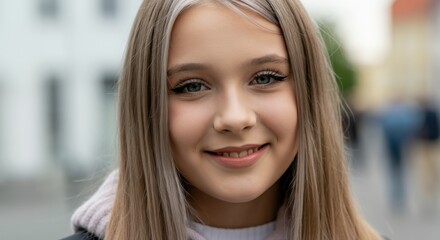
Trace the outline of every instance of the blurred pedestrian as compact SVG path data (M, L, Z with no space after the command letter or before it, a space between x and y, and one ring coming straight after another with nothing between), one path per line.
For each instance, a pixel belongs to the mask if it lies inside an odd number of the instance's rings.
M384 133L386 149L389 157L390 192L391 196L390 197L392 210L396 212L401 212L406 206L406 202L405 165L405 160L404 153L411 139L415 134L418 124L417 124L419 117L419 112L416 107L414 107L400 99L391 102L385 109L382 115L382 124Z
M432 214L436 210L439 198L439 164L438 166L439 158L439 145L440 131L438 114L433 103L428 100L424 100L421 104L422 121L418 133L418 145L420 152L420 157L418 160L418 165L421 171L420 177L422 198L422 210L426 213Z
M363 117L363 113L351 104L349 102L348 105L349 109L343 113L343 118L342 116L343 123L344 137L347 148L348 154L347 158L350 162L352 170L357 172L361 171L364 167L364 161L362 149L362 146L360 142L360 128L362 121Z

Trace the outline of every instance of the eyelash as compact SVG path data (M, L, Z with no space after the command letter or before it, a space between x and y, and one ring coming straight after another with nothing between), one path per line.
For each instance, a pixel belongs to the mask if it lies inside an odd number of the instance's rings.
M273 82L265 84L253 84L256 85L260 85L257 87L264 88L272 86L270 85L276 84L283 81L288 77L284 75L275 70L273 70L267 69L269 70L265 70L261 71L254 75L253 80L252 78L251 82L254 82L258 77L267 76L274 80Z
M188 79L190 80L185 80L180 83L170 90L177 94L196 94L196 92L191 92L185 91L188 86L193 83L198 83L202 85L206 88L209 89L203 81L198 79Z
M251 83L257 80L255 79L259 77L265 76L269 77L274 80L270 83L262 84L255 83L250 85L254 85L260 88L265 88L269 87L274 84L276 84L286 79L287 76L283 75L277 71L275 70L268 69L259 72L253 76L251 81L249 82ZM205 88L209 90L210 88L206 86L205 82L201 80L197 79L191 79L187 80L183 80L173 88L170 90L176 94L188 94L193 95L198 93L200 91L192 92L188 92L187 89L188 88L190 84L196 83L200 84Z

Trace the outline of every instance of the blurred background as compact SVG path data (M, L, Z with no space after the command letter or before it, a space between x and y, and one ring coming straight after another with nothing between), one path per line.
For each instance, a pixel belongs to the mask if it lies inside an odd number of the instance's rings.
M95 191L108 172L116 166L116 84L131 24L142 0L18 0L12 1L0 0L0 239L58 239L71 233L69 219L74 210ZM351 110L344 114L344 119L351 184L357 203L369 222L383 235L400 240L440 238L440 155L439 128L440 92L440 0L301 0L319 26L344 98Z

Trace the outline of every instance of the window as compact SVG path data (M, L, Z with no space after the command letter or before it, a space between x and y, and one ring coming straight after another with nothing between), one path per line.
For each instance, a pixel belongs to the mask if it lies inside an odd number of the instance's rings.
M39 0L39 11L42 17L49 19L56 19L59 17L59 13L60 7L59 0Z
M100 0L101 4L101 8L103 16L107 18L115 18L117 14L117 6L118 8L117 0Z
M101 138L100 142L102 147L103 155L108 157L108 159L104 159L106 162L115 160L116 150L116 142L117 136L116 132L117 126L116 127L117 114L116 110L117 108L116 104L117 84L118 75L114 72L109 71L103 74L101 78L102 104Z
M116 85L118 77L119 76L115 73L107 72L103 74L102 79L102 84L105 95L109 94L112 95L112 99L115 93L116 95Z
M48 77L46 84L47 98L47 120L49 135L50 136L49 141L50 151L54 158L60 157L61 147L62 149L61 142L61 117L62 111L61 111L63 103L61 97L61 82L59 76L55 74L53 74Z

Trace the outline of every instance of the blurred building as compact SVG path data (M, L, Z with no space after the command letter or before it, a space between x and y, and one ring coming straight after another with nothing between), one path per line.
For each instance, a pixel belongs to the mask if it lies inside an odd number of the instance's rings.
M45 174L53 167L59 166L65 169L82 170L92 168L94 164L104 161L110 161L114 158L116 142L115 119L115 84L123 58L123 55L131 24L141 0L77 0L73 1L61 0L16 0L12 1L0 0L0 180L20 178L31 178Z
M393 99L398 98L405 99L409 101L415 101L426 97L435 99L440 106L440 0L394 0L390 5L390 18L391 25L390 48L385 59L374 64L358 64L359 78L359 82L356 88L354 101L359 108L369 111L376 111Z
M390 60L390 79L388 89L390 91L397 91L405 97L415 99L427 96L440 96L440 1L436 0L395 0L392 6L392 46Z

